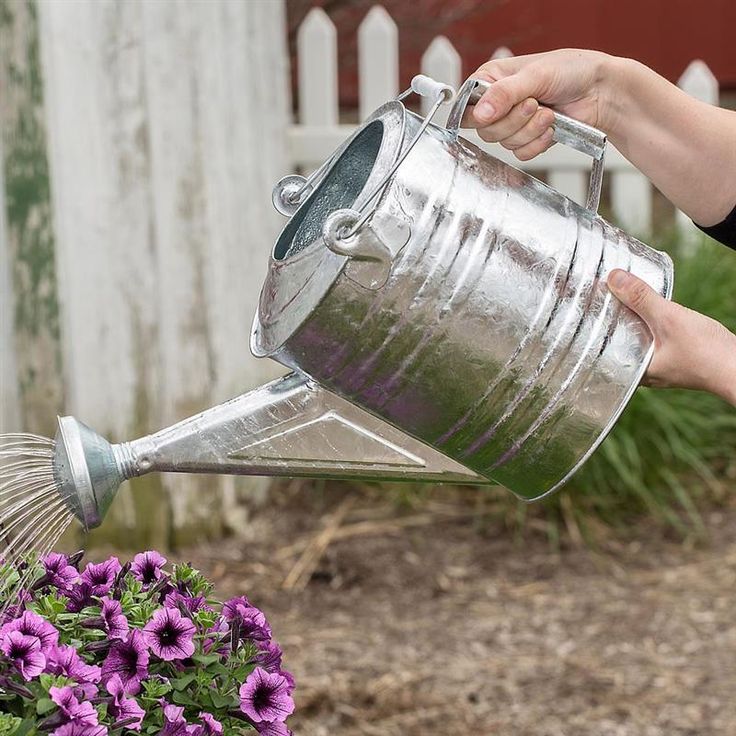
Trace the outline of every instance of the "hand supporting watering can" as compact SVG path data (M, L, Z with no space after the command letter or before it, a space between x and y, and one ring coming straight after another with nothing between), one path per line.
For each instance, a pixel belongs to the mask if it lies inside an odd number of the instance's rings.
M736 249L736 113L697 101L641 63L589 50L559 50L550 52L489 61L471 76L494 83L466 116L465 125L476 127L483 140L500 143L523 161L531 159L553 145L552 131L553 113L546 105L604 131L622 154L638 167L671 202L714 238ZM645 381L651 386L691 388L709 391L736 405L736 336L717 321L663 298L633 275L617 270L609 275L608 284L616 296L645 320L655 337L655 353Z

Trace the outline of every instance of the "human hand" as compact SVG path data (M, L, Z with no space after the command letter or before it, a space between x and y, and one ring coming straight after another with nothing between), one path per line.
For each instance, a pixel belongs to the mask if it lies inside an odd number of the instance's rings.
M655 351L644 381L645 385L657 387L674 387L703 390L716 394L736 407L736 336L715 320L662 297L644 282L630 273L617 269L608 274L607 283L612 293L645 321L654 337Z
M522 160L531 159L553 145L552 135L553 111L540 105L548 105L569 116L605 131L608 124L608 99L609 79L614 73L614 57L595 51L566 49L537 54L494 60L485 63L471 76L491 82L491 87L465 117L465 124L477 128L481 138L488 142L499 142Z

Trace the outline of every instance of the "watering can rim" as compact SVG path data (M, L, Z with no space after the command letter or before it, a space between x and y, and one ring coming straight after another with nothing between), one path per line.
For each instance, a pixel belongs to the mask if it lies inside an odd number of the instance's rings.
M374 186L389 170L400 154L404 143L406 117L413 114L399 100L391 100L378 108L343 142L322 174L321 180L301 203L284 225L270 253L267 274L261 289L258 307L253 320L250 339L250 351L256 357L272 356L300 327L323 299L350 260L348 256L339 254L325 247L321 234L299 252L279 258L276 250L283 244L288 231L298 217L308 209L324 183L352 144L372 125L379 121L382 125L382 138L373 166L353 204L359 208Z

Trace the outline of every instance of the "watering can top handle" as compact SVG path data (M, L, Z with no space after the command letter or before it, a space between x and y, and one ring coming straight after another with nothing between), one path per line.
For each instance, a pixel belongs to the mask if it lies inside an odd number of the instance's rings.
M607 137L602 131L555 111L553 128L554 132L553 139L592 157L593 162L588 194L586 201L586 209L596 212L598 208L602 183L603 161ZM475 104L490 87L490 83L485 80L470 78L462 85L456 96L448 118L447 129L457 137L463 116L468 105Z

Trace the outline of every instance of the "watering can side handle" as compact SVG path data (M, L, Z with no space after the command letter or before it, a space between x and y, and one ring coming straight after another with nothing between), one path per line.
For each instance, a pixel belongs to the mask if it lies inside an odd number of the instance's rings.
M594 212L598 209L602 184L603 164L607 138L603 132L591 126L554 111L554 140L569 146L592 157L593 161L588 194L586 201L586 208ZM448 118L447 129L457 137L463 116L468 105L475 104L490 87L490 83L484 80L470 78L462 85L456 96Z

